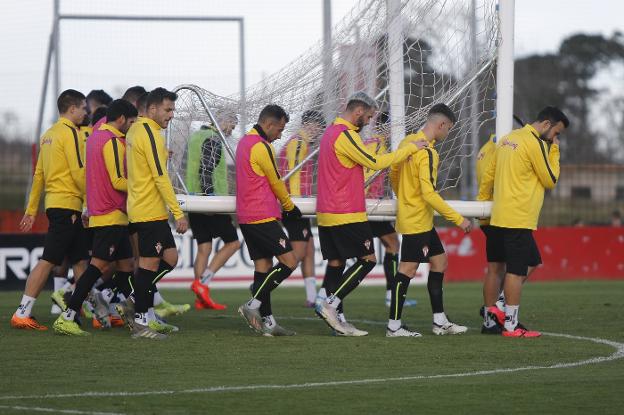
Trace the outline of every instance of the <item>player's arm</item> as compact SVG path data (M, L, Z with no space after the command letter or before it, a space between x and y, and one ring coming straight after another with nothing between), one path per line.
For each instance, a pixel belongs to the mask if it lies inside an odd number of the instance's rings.
M114 189L123 192L127 193L127 181L123 162L125 155L125 149L123 145L119 143L117 139L114 137L105 144L102 150L108 175Z
M459 226L464 222L464 218L447 203L443 199L438 193L435 186L435 181L433 176L434 164L432 150L428 149L420 153L411 161L417 164L418 168L421 191L423 199L436 211L447 220Z
M210 194L214 193L213 180L213 169L218 163L214 155L220 150L214 140L210 139L206 139L202 145L201 151L199 176L202 193L206 194ZM214 163L211 166L211 161Z
M84 142L75 129L71 128L71 132L67 132L71 137L65 140L54 140L52 146L58 145L61 146L70 170L70 174L74 182L80 191L82 195L86 195L86 179L85 175L83 151L84 146ZM82 198L86 201L86 196Z
M393 192L398 196L399 180L400 168L400 164L393 164L390 168L389 176L390 182Z
M547 189L551 189L555 187L560 173L560 166L559 161L560 157L559 146L558 144L552 144L549 150L545 142L540 139L535 139L537 140L535 144L529 146L527 151L529 159L538 178L542 185Z
M491 158L491 160L484 170L481 176L477 198L478 201L485 201L492 200L493 194L494 179L496 167L496 152Z
M24 214L31 216L36 216L37 213L41 195L44 185L44 181L42 159L41 151L39 151L38 157L36 165L32 183L28 203Z
M147 162L151 173L159 192L176 220L184 218L184 214L179 206L166 168L166 164L168 156L168 152L165 146L156 141L156 136L155 138L149 129L149 133L147 137L143 136L139 136L140 143L143 147Z
M273 150L269 143L260 142L254 145L251 151L250 160L253 170L258 174L266 177L273 192L280 203L284 211L289 211L293 210L295 206L290 197L285 184L281 179L275 162Z
M351 131L344 131L338 138L335 143L335 147L337 154L341 155L349 159L355 163L372 170L380 170L388 167L393 164L399 163L404 160L412 154L420 149L416 144L411 143L400 148L395 152L378 155L373 154L367 149L358 133Z

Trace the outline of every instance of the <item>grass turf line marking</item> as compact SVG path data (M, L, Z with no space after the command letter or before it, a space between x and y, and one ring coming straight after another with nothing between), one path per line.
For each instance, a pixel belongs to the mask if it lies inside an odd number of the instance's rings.
M528 366L516 368L505 368L449 374L404 376L400 377L359 379L339 381L302 383L298 384L278 384L223 386L178 390L157 390L138 392L88 392L65 394L57 394L14 396L0 396L0 400L37 399L53 399L91 397L127 397L167 395L247 391L281 389L300 389L371 384L390 382L399 382L451 378L459 378L536 370L568 368L613 361L624 357L624 343L603 339L557 333L542 332L547 336L560 337L575 340L588 341L613 347L616 351L608 356L596 357L568 363L558 363L547 366ZM64 412L72 413L97 414L93 412ZM286 319L301 319L318 320L312 318L282 318ZM377 321L369 321L373 324L381 324ZM358 320L363 322L368 320Z
M59 413L66 414L91 415L123 415L125 414L106 412L95 412L89 411L71 410L67 410L52 408L36 407L14 406L0 405L0 409L6 409L18 411L41 412Z

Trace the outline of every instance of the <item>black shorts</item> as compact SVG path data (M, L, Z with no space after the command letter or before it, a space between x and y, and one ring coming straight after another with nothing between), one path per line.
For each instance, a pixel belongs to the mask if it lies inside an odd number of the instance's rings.
M170 248L176 248L175 242L172 233L171 228L167 220L159 220L161 221L140 222L132 223L138 234L138 239L139 257L161 257L164 250Z
M311 226L310 219L304 218L299 218L297 219L282 220L282 225L286 228L290 241L302 241L307 242L312 236Z
M236 229L233 224L231 216L222 214L208 215L200 213L189 213L188 215L191 229L193 233L193 237L196 239L198 244L209 242L216 238L220 238L225 243L233 242L238 240L238 235Z
M48 232L45 237L44 244L44 249L41 258L55 265L61 265L66 257L70 265L89 258L87 234L82 224L81 212L68 209L56 208L49 208L45 211L49 222Z
M133 223L129 222L128 227L128 231L130 235L133 235L137 233L137 231L136 227Z
M369 222L358 222L354 223L332 226L319 226L319 237L323 258L329 260L339 259L344 260L351 258L359 258L370 255L375 253L374 249L373 236Z
M379 238L386 235L396 233L393 223L389 221L369 221L372 233L374 237Z
M110 226L101 226L89 228L93 234L93 238L92 257L110 262L118 260L133 258L132 249L130 243L128 230L127 226L117 225Z
M542 263L542 259L531 229L526 229L506 228L494 226L489 226L486 247L489 245L488 258L488 262L504 262L506 265L506 272L525 277L528 273L528 268L537 266Z
M481 225L480 228L484 234L486 239L486 254L487 262L500 262L495 260L501 256L496 253L501 250L503 246L496 246L497 240L496 236L491 234L496 233L496 229L492 230L491 225ZM497 242L501 243L500 240Z
M264 258L269 258L276 257L285 253L292 251L290 243L279 222L274 221L255 224L240 224L240 228L244 238L250 258L253 260Z
M440 255L445 253L443 245L435 228L433 228L429 231L415 234L406 234L402 235L401 252L400 261L405 262L428 263L430 257Z

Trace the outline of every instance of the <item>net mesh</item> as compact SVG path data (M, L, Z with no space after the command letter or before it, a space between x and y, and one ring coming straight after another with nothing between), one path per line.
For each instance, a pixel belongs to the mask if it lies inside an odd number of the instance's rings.
M405 99L405 128L407 133L416 132L424 123L427 112L433 103L444 102L453 109L458 119L448 138L436 146L440 156L438 189L443 190L456 187L470 163L462 162L476 153L474 133L482 137L492 131L495 103L494 59L496 55L498 25L494 0L478 0L473 3L463 0L410 0L401 2L400 17L404 45L389 43L385 0L360 1L333 29L331 42L325 54L322 41L316 44L286 67L246 90L244 102L238 94L223 98L200 88L180 88L175 117L168 130L170 150L174 151L169 166L176 191L185 194L235 194L233 167L217 133L209 133L203 144L211 140L217 142L198 157L196 140L203 130L215 127L206 107L218 118L222 114L235 113L245 125L239 125L226 139L227 144L234 150L238 140L251 125L263 107L270 103L280 104L291 116L281 139L273 142L277 155L277 163L290 188L291 195L314 196L316 192L314 151L318 146L322 131L318 127L317 117L310 117L310 111L317 111L325 122L330 122L343 109L349 96L356 91L364 91L377 99L381 113L388 113L390 94L388 86L391 63L389 50L402 47ZM372 151L391 151L390 130L401 122L381 115L361 131L361 136ZM220 162L220 176L229 183L226 189L188 187L193 175L209 176ZM385 175L381 173L369 186L368 198L388 198L393 196ZM291 171L307 159L300 169Z

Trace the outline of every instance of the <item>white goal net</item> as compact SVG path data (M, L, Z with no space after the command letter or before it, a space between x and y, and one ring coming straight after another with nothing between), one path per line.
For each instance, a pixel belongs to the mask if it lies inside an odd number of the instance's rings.
M477 151L475 137L486 138L494 130L495 88L495 61L499 33L495 0L409 0L401 2L400 17L388 22L386 16L386 0L362 0L333 28L331 44L324 46L321 41L311 47L286 67L246 90L244 102L238 94L223 98L198 87L180 88L175 117L168 130L170 148L173 152L169 167L176 192L181 195L209 196L211 201L227 201L227 195L235 195L233 166L226 147L234 150L241 135L251 127L263 107L270 103L281 105L291 116L280 141L273 142L278 156L277 163L292 195L314 198L316 191L315 152L322 134L319 124L331 122L343 108L349 95L356 91L364 91L377 98L381 114L360 133L372 151L391 151L390 131L399 124L404 124L407 133L415 132L423 125L428 109L435 103L444 102L454 110L458 119L448 139L436 146L441 158L437 189L453 193L463 175L471 176L469 158ZM405 116L403 120L394 120L389 112L390 92L389 83L392 51L402 50L405 100ZM384 173L369 181L368 198L382 201L392 199L392 193ZM214 126L234 114L239 120L247 120L246 125L239 125L231 135L223 134ZM392 24L400 25L403 41L393 44L388 33ZM227 204L220 211L232 211L233 203Z

